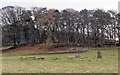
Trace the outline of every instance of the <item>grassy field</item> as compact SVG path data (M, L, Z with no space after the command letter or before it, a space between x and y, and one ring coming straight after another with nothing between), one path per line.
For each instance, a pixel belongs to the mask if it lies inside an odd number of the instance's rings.
M0 74L2 74L2 52L0 50Z
M103 58L98 60L97 58L96 60L96 51L94 50L90 50L84 53L80 53L81 58L74 58L70 59L69 56L72 56L77 53L67 54L52 54L32 55L22 56L26 58L31 56L34 57L41 57L45 59L38 59L40 60L34 59L36 60L30 59L29 58L27 59L21 59L20 60L21 56L12 56L5 54L3 54L3 65L2 63L3 69L3 73L118 73L118 50L106 50L102 51ZM56 59L57 58L59 59Z

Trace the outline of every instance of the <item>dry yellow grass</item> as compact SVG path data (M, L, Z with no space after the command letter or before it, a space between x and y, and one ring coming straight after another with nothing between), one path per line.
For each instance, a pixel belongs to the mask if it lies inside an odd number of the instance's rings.
M98 60L96 58L96 51L94 50L89 50L89 51L84 53L80 53L81 57L87 57L86 59L78 58L68 59L68 57L73 55L75 54L52 54L46 55L48 54L44 55L28 55L23 57L42 57L46 58L43 60L41 59L39 60L28 59L22 60L18 58L22 56L14 56L4 55L3 53L3 72L6 73L118 73L118 50L106 50L102 51L103 58ZM56 56L59 59L55 60Z

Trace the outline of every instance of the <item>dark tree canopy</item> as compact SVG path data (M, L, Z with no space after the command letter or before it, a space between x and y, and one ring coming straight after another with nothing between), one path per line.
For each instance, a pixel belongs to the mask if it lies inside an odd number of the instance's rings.
M119 28L116 27L120 27L120 18L119 14L112 10L105 11L100 9L90 10L84 9L80 11L79 11L72 9L65 9L61 11L60 11L56 9L51 9L34 7L30 10L26 10L25 8L21 7L12 6L8 6L1 9L0 10L0 23L2 26L2 32L3 42L2 40L3 45L14 45L29 44L42 43L51 44L55 43L60 44L64 44L80 46L115 46L120 43L117 39L120 39L119 32Z

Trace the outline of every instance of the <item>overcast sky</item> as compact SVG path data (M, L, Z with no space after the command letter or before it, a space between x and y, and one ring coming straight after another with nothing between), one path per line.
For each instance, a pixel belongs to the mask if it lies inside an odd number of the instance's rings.
M24 7L29 8L34 6L37 7L42 7L53 8L61 10L67 8L72 8L76 10L86 9L84 8L89 9L94 9L98 8L107 10L111 9L109 10L113 9L117 11L118 9L118 1L120 0L0 0L0 8L4 7L5 6L11 5L15 6L17 6L15 5Z

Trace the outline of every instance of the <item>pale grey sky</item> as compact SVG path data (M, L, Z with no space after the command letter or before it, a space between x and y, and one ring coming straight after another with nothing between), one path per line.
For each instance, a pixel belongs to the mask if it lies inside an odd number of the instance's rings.
M67 8L72 8L77 10L86 9L84 8L89 9L94 9L98 8L107 10L111 9L109 10L113 9L117 11L118 9L118 1L120 0L0 0L0 8L4 7L5 6L11 5L16 6L16 5L19 6L25 7L27 8L35 6L36 8L36 6L39 7L40 7L55 8L61 10Z

